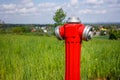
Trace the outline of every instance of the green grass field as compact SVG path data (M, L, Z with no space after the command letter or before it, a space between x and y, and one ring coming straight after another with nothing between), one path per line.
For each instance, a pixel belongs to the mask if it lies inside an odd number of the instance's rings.
M55 37L37 36L14 35L6 35L2 34L4 35L0 35L0 80L64 80L65 62L65 56L64 41L58 41ZM94 38L90 41L86 42L83 41L82 47L81 62L81 74L82 80L86 80L93 79L98 77L100 78L104 78L109 77L110 79L111 80L118 80L116 79L120 78L120 41L118 40L114 40L100 39Z

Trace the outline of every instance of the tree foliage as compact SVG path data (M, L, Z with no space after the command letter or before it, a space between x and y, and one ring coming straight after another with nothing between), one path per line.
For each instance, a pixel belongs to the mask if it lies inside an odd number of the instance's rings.
M54 16L53 19L56 23L54 24L61 25L62 24L64 19L65 19L66 15L62 8L58 9L56 10L58 11L56 11Z

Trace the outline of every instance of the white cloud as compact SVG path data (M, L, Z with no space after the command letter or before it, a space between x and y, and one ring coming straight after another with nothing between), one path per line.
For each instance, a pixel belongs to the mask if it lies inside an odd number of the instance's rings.
M38 5L39 11L44 11L42 12L50 13L62 7L63 6L56 3L41 3L39 4Z
M102 0L86 0L85 2L89 4L98 5L99 4L103 4L105 2Z
M116 4L120 1L118 0L105 0L104 2L108 4L112 4L116 3Z
M78 0L70 0L70 1L72 5L76 5L78 2Z
M33 7L34 5L33 1L31 0L23 0L20 5L23 6L24 4L24 7Z
M103 14L107 13L107 10L102 9L104 10L97 10L87 9L83 9L78 11L80 12L78 13L83 14Z
M93 11L89 9L86 9L82 10L84 9L80 10L79 11L80 14L84 14L91 13Z
M77 13L77 12L81 14L99 14L99 13L103 14L107 12L104 7L104 5L102 6L98 5L100 6L96 5L88 5L91 4L103 4L103 0L85 0L83 5L82 1L81 3L78 3L81 5L77 5L73 7L73 5L77 4L78 2L78 0L71 0L71 3L67 3L61 4L49 2L43 3L39 3L35 5L35 3L31 0L24 0L19 4L3 4L2 6L4 9L5 10L1 9L0 10L3 11L2 13L6 12L4 13L9 14L9 13L14 14L14 13L21 14L25 14L32 13L34 16L34 14L38 14L41 13L42 15L49 14L53 13L54 12L59 8L63 8L64 9L66 13L71 14L73 14L73 12ZM111 5L112 7L112 4L108 4ZM85 4L85 8L84 6ZM97 10L94 10L95 9ZM73 10L75 11L72 11ZM43 14L44 13L46 14Z
M103 15L103 14L105 15L115 13L119 13L120 11L120 3L116 3L119 1L117 0L81 0L81 2L78 1L80 0L70 0L70 2L60 3L51 2L33 3L36 1L32 0L21 0L20 3L16 4L11 2L12 3L6 4L0 4L0 17L2 17L2 15L9 16L11 16L11 14L13 14L12 16L17 15L18 16L21 18L31 17L31 16L36 18L40 17L38 18L44 18L48 19L49 17L49 19L53 17L55 12L58 8L64 8L62 9L66 12L67 16L75 15L79 17L82 15L84 16L85 13L85 16L90 14L95 15Z
M30 2L24 5L27 7L33 7L34 5L34 3L32 2Z
M21 2L22 4L26 4L32 2L32 0L22 0Z
M16 12L12 10L11 10L9 11L5 11L6 14L12 14Z
M107 10L96 10L95 13L98 14L103 14L107 13Z
M17 4L3 4L2 7L4 9L10 10L11 9L15 9L16 5Z
M31 8L22 8L17 11L20 13L35 13L37 10L37 8L33 7Z
M41 8L52 8L56 6L58 6L54 3L41 3L37 5Z

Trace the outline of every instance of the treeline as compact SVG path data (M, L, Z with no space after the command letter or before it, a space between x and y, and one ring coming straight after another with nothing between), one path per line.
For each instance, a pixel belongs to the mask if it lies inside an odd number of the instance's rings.
M99 24L87 24L85 25L89 25L93 26L97 31L100 26L101 26L107 29L116 29L120 28L120 23L113 23L115 24L111 23L108 23L104 24L106 23L103 23Z
M27 32L31 32L29 31L32 26L31 25L17 24L0 24L0 33L13 33L11 32L16 33Z
M0 28L10 28L18 26L21 27L30 27L28 28L33 27L39 26L40 27L54 25L52 24L0 24Z
M49 35L53 35L54 34L54 30L55 26L54 24L0 24L0 34L6 34L4 33L11 34L9 33L22 34L26 34L27 33L37 35L47 35L45 34ZM99 31L100 26L101 26L106 29L107 29L107 32L109 36L109 39L116 39L114 40L120 39L120 24L87 24L85 25L90 25L94 27L94 30ZM45 32L39 27L48 27L45 29L49 31L47 33L43 33ZM100 31L102 36L103 34L104 36L104 31ZM35 31L31 31L35 29L36 29Z
M48 31L53 31L51 30L50 29L52 25L50 24L0 24L0 33L8 33L6 34L10 33L21 34L27 33L31 33L33 29L37 29L33 32L36 33L34 32L38 33L39 32L40 33L41 32L42 34L43 30L41 30L41 27L48 27L46 28L50 30Z

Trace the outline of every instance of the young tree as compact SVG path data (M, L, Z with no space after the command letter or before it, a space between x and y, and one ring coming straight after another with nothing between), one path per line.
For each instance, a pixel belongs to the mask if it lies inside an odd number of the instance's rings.
M66 15L66 14L61 7L60 9L56 9L58 10L56 11L54 16L53 19L56 23L55 22L55 26L57 26L63 24L63 20L65 19Z

